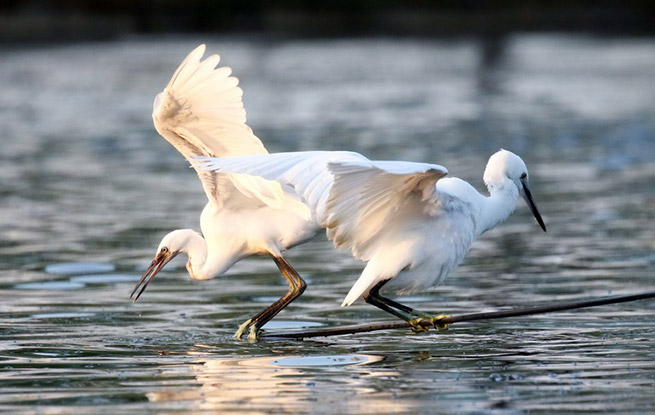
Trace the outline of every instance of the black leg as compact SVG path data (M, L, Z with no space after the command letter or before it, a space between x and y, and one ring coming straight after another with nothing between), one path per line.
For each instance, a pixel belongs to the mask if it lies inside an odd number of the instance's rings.
M289 284L289 291L285 295L263 310L242 324L235 334L236 339L242 337L246 330L250 330L249 338L254 339L256 338L258 330L303 293L307 286L305 282L290 264L284 258L271 255L279 269Z
M379 290L390 280L384 280L375 285L369 292L365 299L366 302L379 308L406 321L413 320L419 316L414 309L389 299L379 294Z
M416 330L421 331L427 330L422 322L426 320L430 322L435 328L440 329L447 328L447 325L440 325L439 320L445 317L445 315L433 316L397 302L381 295L378 291L390 280L385 280L380 282L371 289L365 299L365 301L379 308L384 311L389 313L406 321Z
M305 291L306 287L306 283L291 266L291 265L282 258L273 257L278 267L289 283L290 289L288 293L253 318L256 322L254 324L259 330L265 323L269 321Z

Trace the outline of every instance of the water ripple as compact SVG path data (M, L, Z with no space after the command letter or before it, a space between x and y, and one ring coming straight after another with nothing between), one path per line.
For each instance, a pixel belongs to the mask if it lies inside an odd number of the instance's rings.
M11 414L118 413L381 414L520 414L587 413L642 414L655 412L655 325L652 300L514 319L455 324L439 334L397 330L303 341L280 340L252 343L231 338L242 322L285 293L288 286L269 257L252 257L239 262L226 276L207 282L189 279L181 256L160 273L137 303L130 302L129 293L151 260L160 238L173 228L198 227L198 216L206 200L195 174L175 150L157 136L150 117L152 100L181 58L198 43L207 42L241 78L250 124L271 151L349 148L375 158L437 162L482 190L482 171L489 154L504 146L523 154L530 167L532 189L550 231L542 234L522 201L508 222L479 238L463 265L437 289L402 299L415 308L439 313L460 314L652 290L655 259L654 76L654 39L568 37L553 35L516 35L500 40L494 59L487 59L488 45L476 39L357 39L258 41L237 38L133 39L102 43L0 49L0 124L3 134L0 193L2 240L0 244L0 408ZM270 332L384 321L390 317L362 301L343 309L339 305L364 265L321 238L288 251L287 258L310 283L305 294L263 328Z

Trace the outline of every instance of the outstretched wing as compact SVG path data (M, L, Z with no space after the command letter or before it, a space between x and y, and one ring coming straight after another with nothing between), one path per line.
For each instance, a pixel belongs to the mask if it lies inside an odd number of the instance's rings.
M287 189L295 192L309 208L312 214L312 219L323 227L328 215L326 210L329 190L333 182L333 176L328 167L328 163L332 161L339 161L357 160L368 161L364 156L353 152L329 151L308 151L254 155L254 156L216 158L210 157L193 157L189 160L196 169L220 173L235 174L266 179L272 186L277 186L275 197L281 196ZM251 197L262 198L259 194L252 192L247 195Z
M329 214L326 222L322 226L326 227L328 238L334 242L335 246L351 249L354 256L363 260L368 260L375 249L378 237L389 224L399 219L402 214L401 209L409 201L418 202L420 209L418 213L428 215L435 214L437 207L437 198L436 182L447 174L447 170L442 166L431 164L400 161L370 161L366 163L347 161L343 162L329 162L328 167L334 178L334 182L331 188L326 210Z
M363 260L368 260L376 245L378 237L385 227L398 218L402 206L410 199L420 205L422 214L431 215L436 213L438 200L436 182L448 172L440 165L397 161L372 161L357 153L349 152L295 152L228 158L200 158L193 162L197 167L225 173L237 173L254 175L275 181L282 186L292 186L296 192L309 207L316 222L327 229L328 237L338 246L351 249L354 256Z
M220 59L219 55L212 55L201 61L206 45L200 45L187 56L177 69L165 89L155 97L152 116L156 130L187 159L195 155L214 157L237 156L268 153L265 147L246 124L246 115L242 100L243 91L238 86L238 79L232 76L230 67L217 67ZM260 194L263 202L272 205L278 204L280 200L274 197L269 183L259 178L234 176L228 180L208 171L196 169L208 198L222 205L228 197L234 195L234 186L239 187L244 194L255 193Z

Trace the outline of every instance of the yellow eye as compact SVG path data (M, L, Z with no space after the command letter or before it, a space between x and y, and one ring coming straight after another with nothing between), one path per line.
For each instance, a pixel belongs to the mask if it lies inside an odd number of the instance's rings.
M163 253L169 252L168 251L169 249L167 247L163 247L160 252Z

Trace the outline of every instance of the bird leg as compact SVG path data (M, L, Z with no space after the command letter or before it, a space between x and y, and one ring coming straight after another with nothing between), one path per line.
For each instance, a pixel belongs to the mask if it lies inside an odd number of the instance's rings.
M240 338L244 335L246 331L249 331L248 339L256 340L259 329L263 326L303 293L307 287L306 283L295 270L284 258L272 255L272 257L282 274L289 284L289 291L285 295L263 310L244 322L235 333L234 338Z
M390 280L385 280L380 282L371 289L365 299L366 302L375 306L395 316L408 322L412 327L414 331L427 331L428 329L423 322L427 321L438 330L447 330L448 324L440 324L439 321L449 316L447 315L440 315L436 316L428 314L392 300L381 295L378 291Z

